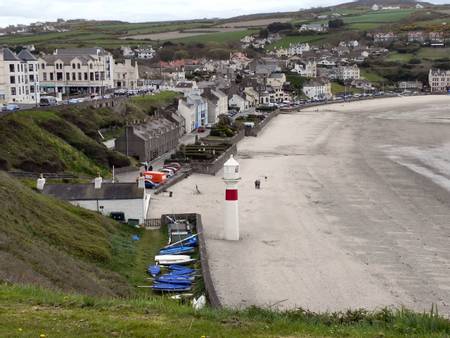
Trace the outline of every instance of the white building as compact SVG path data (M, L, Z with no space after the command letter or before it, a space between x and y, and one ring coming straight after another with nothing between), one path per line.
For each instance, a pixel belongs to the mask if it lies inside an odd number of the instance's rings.
M184 98L179 99L178 104L178 114L184 118L185 122L185 130L187 134L191 132L199 127L204 126L208 123L208 103L199 93L194 91L186 94Z
M233 94L229 99L229 107L233 109L236 109L242 112L248 109L249 109L249 103L243 96L235 94Z
M312 23L314 24L304 24L300 26L299 31L302 32L310 31L319 32L327 32L329 27L327 23L321 24L316 24Z
M290 44L290 46L286 49L281 48L276 51L276 55L279 57L284 56L291 57L295 55L301 55L306 52L308 52L312 49L308 43L300 43L298 44Z
M429 74L429 83L431 90L431 92L447 92L450 88L450 70L430 69Z
M138 84L139 76L138 65L136 61L133 66L131 59L125 59L124 63L116 63L114 67L114 73L113 77L114 83L114 88L120 88L133 89L137 88Z
M149 47L140 47L136 49L135 50L135 54L136 58L143 60L148 60L153 59L156 53L156 52L151 46Z
M42 191L45 194L67 201L72 204L87 209L98 212L108 217L112 213L124 213L125 220L136 220L140 224L144 224L148 211L151 195L145 189L143 180L139 180L138 183L103 183L101 177L95 179L95 183L85 184L45 184Z
M0 48L0 103L14 103L37 104L40 99L39 90L40 90L38 61L28 50L24 49L17 55L7 48Z
M304 93L308 98L316 100L329 99L332 97L331 86L331 84L329 80L325 79L315 79L310 81L303 86L303 91Z
M208 123L214 124L214 123L218 122L218 116L224 114L228 114L228 97L225 93L218 89L207 88L203 89L202 97L207 101L208 111Z
M299 74L301 76L309 78L313 78L317 77L317 65L315 61L306 61L308 62L304 62L296 63L291 71L291 72Z
M57 49L53 55L45 55L39 59L39 77L41 81L41 88L49 92L53 92L69 94L74 93L104 93L106 90L114 87L113 73L114 63L113 56L102 48L95 47L92 48Z
M376 4L375 4L370 8L374 11L377 11L381 8Z
M340 66L337 68L337 72L336 74L338 79L343 81L350 80L355 80L360 79L360 71L359 67L355 64L351 66Z

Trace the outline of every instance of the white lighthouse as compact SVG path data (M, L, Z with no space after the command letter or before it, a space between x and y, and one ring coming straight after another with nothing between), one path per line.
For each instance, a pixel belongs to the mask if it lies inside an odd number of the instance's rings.
M224 174L223 179L226 185L225 195L224 230L225 239L235 241L239 240L239 222L238 199L238 189L237 185L240 180L239 168L239 164L233 157L233 155L231 155L229 160L224 164Z

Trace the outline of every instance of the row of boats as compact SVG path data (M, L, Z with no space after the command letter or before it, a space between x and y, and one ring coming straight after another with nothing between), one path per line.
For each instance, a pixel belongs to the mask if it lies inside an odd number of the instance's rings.
M147 271L149 275L153 277L153 283L152 288L154 291L165 292L186 292L191 290L196 276L197 270L196 270L190 266L197 260L187 254L195 253L196 248L198 245L198 238L197 233L165 247L163 247L155 257L155 264L149 265Z

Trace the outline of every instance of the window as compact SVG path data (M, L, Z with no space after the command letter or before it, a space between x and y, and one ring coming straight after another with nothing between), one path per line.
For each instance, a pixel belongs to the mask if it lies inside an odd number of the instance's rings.
M56 77L57 81L63 81L63 73L61 72L57 72Z
M66 75L66 79L67 81L70 80L70 73L67 72Z
M91 63L89 66L90 69L93 69L93 65Z
M47 74L45 71L43 74L43 81L47 81Z
M90 72L90 81L94 81L94 73Z
M15 84L15 76L10 76L10 84Z
M45 70L45 63L42 63L41 65L41 69L44 70Z
M74 73L76 72L72 73L72 81L76 81L76 73Z
M10 64L9 66L10 72L15 72L15 68L14 64Z
M86 71L84 74L84 80L87 81L88 79L88 74Z
M80 71L78 74L78 81L82 81L82 74Z
M15 87L11 87L11 95L14 96L16 95L16 88Z
M34 71L34 65L33 64L29 64L29 70L30 72Z
M72 69L76 69L76 64L74 62L72 65Z
M81 64L79 62L77 65L77 69L81 69Z
M30 87L30 91L31 93L35 93L35 88L32 84Z
M50 81L53 81L54 79L54 74L52 73L50 73Z

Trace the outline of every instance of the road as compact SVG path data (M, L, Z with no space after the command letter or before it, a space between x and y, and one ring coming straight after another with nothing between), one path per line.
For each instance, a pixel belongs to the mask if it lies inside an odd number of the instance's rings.
M224 186L219 177L194 175L173 187L174 198L158 197L152 208L153 216L169 212L200 212L203 218L212 275L219 297L224 305L237 308L253 305L287 308L302 307L313 311L342 310L362 307L370 309L402 305L420 311L429 309L432 303L437 304L441 313L450 314L450 96L379 99L375 101L338 104L313 108L276 117L257 138L247 138L238 145L238 160L241 166L240 203L241 238L239 242L222 241L223 194ZM254 190L253 183L256 178L262 179L262 190ZM202 194L195 194L195 184Z

